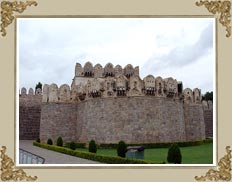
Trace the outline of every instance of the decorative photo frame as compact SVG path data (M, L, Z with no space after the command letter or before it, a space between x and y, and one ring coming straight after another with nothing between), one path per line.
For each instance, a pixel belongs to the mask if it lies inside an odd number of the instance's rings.
M37 175L34 177L28 176L23 169L18 169L14 167L14 162L12 159L15 154L14 145L15 134L13 129L15 126L15 111L15 68L15 39L14 35L15 25L13 22L15 18L15 12L28 14L29 16L38 15L109 15L126 15L130 14L141 15L191 15L186 12L189 12L193 16L208 15L212 14L218 21L217 25L218 53L218 85L217 89L218 97L218 142L218 156L220 159L217 166L212 169L202 168L204 169L192 168L186 170L182 168L158 169L157 168L144 170L138 169L113 169L109 171L109 169L100 170L96 169L89 169L81 170L83 180L88 171L91 171L95 174L87 179L94 178L101 180L99 176L107 172L107 176L116 175L121 173L124 177L129 177L128 171L142 178L162 179L162 181L167 181L174 178L175 175L166 176L166 171L180 174L181 180L186 181L194 179L198 181L211 180L220 180L229 181L231 178L231 150L229 146L231 144L230 137L231 139L230 128L231 124L227 122L230 113L229 108L231 98L227 99L226 95L229 95L230 85L228 83L229 79L226 73L230 74L229 70L230 48L232 46L231 39L231 27L230 23L231 1L204 1L196 2L192 1L183 3L183 1L170 2L169 8L165 8L165 3L158 2L159 6L159 10L153 6L152 2L143 3L133 2L137 7L142 6L144 11L139 8L139 12L128 3L119 2L111 4L104 2L98 6L89 9L86 3L80 2L81 6L77 8L62 4L57 3L58 8L54 11L50 12L53 2L39 1L29 1L23 2L17 1L13 2L5 1L1 2L1 28L2 36L0 40L0 46L1 56L5 61L1 62L4 68L8 68L9 72L1 68L1 77L4 89L1 96L2 104L1 103L2 126L0 131L2 148L1 151L1 178L3 181L10 180L24 180L33 181L37 180L37 176L42 181L46 181L48 176L44 176L48 170L51 177L58 169L28 169L27 171ZM51 179L58 181L69 178L68 175L70 171L74 172L76 169L64 169L63 177L59 176ZM210 13L205 10L199 10L197 6L202 6L203 4ZM110 8L110 12L105 12L103 8ZM181 11L180 4L183 4L184 10ZM6 147L3 146L7 146L7 151L11 157L6 154ZM176 11L179 10L177 14L173 9L174 5ZM70 1L71 5L75 1ZM68 10L63 11L64 7ZM81 13L76 14L77 10ZM38 6L32 8L32 5ZM119 9L124 6L123 10ZM74 3L78 5L78 1ZM226 147L226 156L225 154Z

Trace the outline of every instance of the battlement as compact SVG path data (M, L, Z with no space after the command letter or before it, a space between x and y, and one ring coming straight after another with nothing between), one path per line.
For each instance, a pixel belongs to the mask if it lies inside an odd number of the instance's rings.
M210 100L207 101L205 100L202 101L203 110L213 110L213 102Z
M34 91L31 87L28 91L27 93L27 89L24 87L22 88L21 89L19 93L19 96L23 96L21 97L27 96L42 95L42 90L40 88L36 89L35 93Z
M79 102L90 99L101 97L101 98L120 97L143 96L164 97L177 99L185 101L183 102L188 104L192 103L201 104L202 97L201 94L201 90L197 88L194 89L186 88L183 91L183 86L182 82L170 77L169 78L155 77L152 75L148 75L142 79L140 78L139 73L139 68L138 66L134 68L129 63L124 69L119 65L114 67L112 63L105 64L104 70L100 64L97 64L93 67L92 63L87 62L82 69L81 64L77 63L75 69L75 75L71 87L67 84L64 84L59 87L54 83L49 85L44 83L43 89L43 93L41 89L37 89L35 93L31 87L27 93L26 87L21 89L20 98L26 98L31 100L37 96L40 101L42 96L42 102ZM207 104L203 103L205 110L207 106L208 107L212 107Z
M30 88L27 93L27 90L24 86L19 93L19 104L22 105L33 106L37 105L41 105L42 99L42 90L39 88L38 88L35 93L34 90L31 88Z
M163 97L172 98L183 100L186 103L192 103L201 104L201 90L197 88L193 89L187 88L183 90L183 86L182 82L170 77L169 78L155 77L153 75L149 75L142 79L140 78L139 73L139 68L137 67L133 68L133 66L129 64L123 69L118 64L114 69L113 64L109 63L103 69L101 65L97 64L93 67L91 63L87 62L83 68L78 62L75 69L75 75L71 87L67 84L64 84L59 87L54 83L50 85L45 84L43 88L43 95L42 102L81 102L81 101L99 97L103 98L118 97L145 96Z
M130 64L127 65L123 68L119 65L114 66L112 63L107 63L103 69L103 66L100 64L96 64L94 67L93 64L90 62L86 62L83 68L80 63L76 63L75 70L75 77L86 77L101 78L108 77L108 76L112 77L116 77L122 74L128 78L131 76L135 75L139 76L139 68L138 66L134 67Z

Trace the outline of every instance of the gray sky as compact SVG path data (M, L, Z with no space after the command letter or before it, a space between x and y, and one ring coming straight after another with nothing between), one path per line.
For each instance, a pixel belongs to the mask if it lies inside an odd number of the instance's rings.
M99 63L104 67L106 63L111 62L115 67L118 63L123 67L129 64L140 67L140 75L142 79L147 75L162 76L163 78L172 77L183 82L184 88L188 87L192 89L197 87L201 89L203 93L213 90L213 78L215 57L214 44L214 19L206 18L68 18L37 18L29 19L21 18L16 20L18 21L18 49L19 79L19 88L26 87L28 90L31 86L34 89L39 80L42 84L48 84L55 83L59 85L66 83L70 85L74 76L74 71L76 62L83 64L89 60L94 65Z

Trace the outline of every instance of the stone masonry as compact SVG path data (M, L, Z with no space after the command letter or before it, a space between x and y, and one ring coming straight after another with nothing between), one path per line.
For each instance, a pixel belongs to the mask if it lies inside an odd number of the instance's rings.
M152 75L148 75L142 80L139 75L139 66L135 67L128 65L123 68L119 65L115 66L109 62L104 68L99 64L93 66L89 61L83 66L78 63L76 64L75 73L71 86L64 84L59 87L55 84L44 84L42 96L39 101L35 101L37 107L41 109L34 112L27 112L26 108L20 107L21 120L28 120L26 118L33 118L38 113L37 117L34 122L40 125L33 126L39 131L39 136L42 142L46 142L49 137L54 141L60 136L67 142L73 141L80 142L87 142L93 139L98 143L116 143L122 140L128 143L148 143L171 142L202 140L211 132L207 130L212 123L210 116L210 112L207 116L205 107L201 102L201 93L200 89L196 88L192 90L189 88L183 89L183 83L172 78L155 77ZM20 125L20 131L31 130L24 125ZM28 110L33 100L27 99L27 104ZM21 106L25 99L20 99ZM23 95L24 91L23 89L20 94ZM21 132L23 138L25 132Z
M25 88L22 88L21 93L19 97L19 139L22 140L35 140L39 138L40 130L40 121L41 111L42 97L41 93L39 89L37 91L35 95L33 89L30 89L28 95Z
M213 137L213 124L212 126L213 120L213 103L210 101L206 102L208 101L204 101L202 102L204 115L205 127L205 134L207 138L212 137Z

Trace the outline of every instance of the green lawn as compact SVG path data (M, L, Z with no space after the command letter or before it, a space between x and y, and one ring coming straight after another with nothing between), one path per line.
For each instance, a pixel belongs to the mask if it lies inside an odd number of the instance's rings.
M212 164L213 162L213 144L211 143L206 143L204 144L199 146L187 147L182 147L180 148L182 155L182 163L185 164ZM168 149L166 148L159 148L157 149L145 149L144 159L158 162L156 161L165 161L167 164L167 161L166 161ZM101 154L113 156L117 156L117 154L116 149L98 149L97 152L97 154ZM88 151L88 149L77 149L75 150L84 151Z

